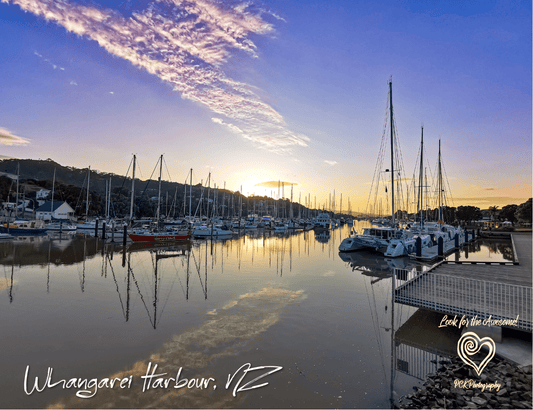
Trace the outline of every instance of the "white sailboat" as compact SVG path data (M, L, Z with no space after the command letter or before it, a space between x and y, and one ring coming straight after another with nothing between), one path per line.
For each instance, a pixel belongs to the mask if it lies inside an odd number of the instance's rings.
M394 122L392 98L392 80L388 82L389 88L389 104L391 159L390 167L391 181L391 194L392 214L390 226L380 227L365 228L362 234L357 234L354 230L350 236L342 241L339 247L339 251L344 252L354 251L364 249L372 249L391 257L402 256L407 255L408 244L404 241L414 241L413 235L398 227L395 218L395 153ZM427 240L423 240L423 244L428 244Z
M392 227L372 228L365 228L362 234L357 234L354 230L350 236L342 241L339 247L339 251L344 252L366 249L372 249L384 251L388 245L389 241L403 237L403 230L398 230L395 228L394 191L394 123L392 101L392 82L390 79L389 84L389 106L390 128L391 158L391 168L392 188L391 192L392 200Z

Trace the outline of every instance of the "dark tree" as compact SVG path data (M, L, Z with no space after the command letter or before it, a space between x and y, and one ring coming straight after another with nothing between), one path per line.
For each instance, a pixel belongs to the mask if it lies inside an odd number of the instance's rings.
M517 221L515 214L517 210L518 206L519 205L512 204L502 207L502 208L499 213L499 218L504 221L506 220L513 223Z
M461 221L465 221L468 222L481 219L482 215L480 208L472 206L459 206L457 209L456 214L456 218Z
M529 199L524 203L518 206L515 215L518 219L524 222L531 223L532 219L532 198Z

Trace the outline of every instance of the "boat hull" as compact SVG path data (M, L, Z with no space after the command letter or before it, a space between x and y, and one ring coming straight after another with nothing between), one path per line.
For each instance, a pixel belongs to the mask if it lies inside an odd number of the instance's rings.
M42 235L46 234L47 230L48 229L34 228L12 228L0 227L0 233L7 233L11 235Z
M128 235L131 240L135 242L161 242L176 241L190 239L190 234L132 234L134 233Z

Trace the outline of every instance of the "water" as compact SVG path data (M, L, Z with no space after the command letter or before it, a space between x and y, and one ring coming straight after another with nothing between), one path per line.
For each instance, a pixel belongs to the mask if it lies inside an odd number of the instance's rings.
M135 243L124 252L121 245L106 245L93 238L78 235L24 238L0 244L0 361L0 402L2 408L39 408L55 405L71 407L137 407L344 408L385 408L420 382L420 370L401 368L410 352L400 352L392 337L392 328L405 338L429 319L413 317L414 308L392 303L391 267L425 268L406 258L387 260L377 254L362 252L338 255L338 245L350 233L347 225L319 238L312 231L278 235L260 231L224 241L202 241L157 248ZM58 386L30 393L38 376L40 389L52 367L52 384L63 379L97 379L97 383L105 383L106 378L124 379L123 388L93 388ZM494 262L509 257L490 244L479 244L468 249L470 259L487 252ZM155 372L169 387L142 386L157 364ZM391 350L393 346L400 361L391 385ZM433 355L418 360L431 371ZM93 397L85 399L75 397L78 390L89 390L81 395ZM185 379L191 388L173 388ZM251 382L270 370L273 374ZM450 257L465 258L464 251ZM267 382L262 388L246 389ZM252 370L245 374L247 362ZM354 227L361 231L364 222ZM228 377L236 374L228 385Z

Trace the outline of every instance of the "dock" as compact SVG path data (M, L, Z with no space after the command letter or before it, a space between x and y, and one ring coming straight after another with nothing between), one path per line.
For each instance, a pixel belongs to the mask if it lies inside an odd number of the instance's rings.
M421 249L421 255L414 253L409 254L410 258L425 262L431 262L445 257L464 246L476 241L476 239L480 237L480 232L476 234L475 230L468 233L468 239L464 242L456 246L455 240L450 240L443 242L442 254L439 254L439 248L437 244L433 246Z
M515 253L515 260L509 263L475 262L453 262L441 261L423 273L399 269L395 269L395 302L451 315L465 316L483 321L504 321L503 326L532 333L532 289L531 250L532 240L531 233L512 234Z

